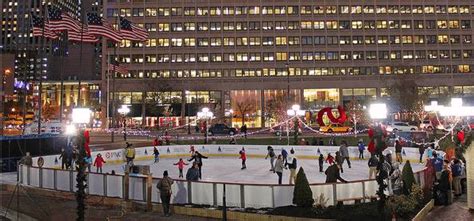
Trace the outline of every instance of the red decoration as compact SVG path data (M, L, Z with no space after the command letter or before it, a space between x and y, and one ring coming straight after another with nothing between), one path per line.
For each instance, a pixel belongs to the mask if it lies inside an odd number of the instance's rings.
M322 116L326 113L332 124L333 123L338 123L342 124L347 120L347 116L343 107L342 106L338 106L337 108L339 113L339 117L338 118L334 117L333 113L332 112L332 108L330 107L326 107L322 109L318 112L317 120L319 125L321 126L325 126L325 125L322 119Z
M84 147L87 155L89 158L91 155L91 151L89 146L90 140L90 136L89 131L84 131L84 135L85 141Z
M368 135L370 139L372 139L374 134L374 132L372 128L369 128L368 131Z
M375 144L373 140L371 140L368 145L368 151L372 154L374 154L376 150L375 149Z
M463 130L461 130L457 132L457 139L461 142L459 143L463 143L465 138L465 134Z

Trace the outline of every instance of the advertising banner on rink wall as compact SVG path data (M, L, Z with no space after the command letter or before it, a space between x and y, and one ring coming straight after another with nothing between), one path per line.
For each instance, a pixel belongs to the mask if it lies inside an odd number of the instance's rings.
M217 157L237 157L242 147L244 147L249 158L256 157L265 157L267 153L267 145L193 145L195 150L206 156ZM321 153L326 157L329 152L335 157L335 152L339 150L339 146L276 146L272 146L276 155L281 154L282 149L285 149L289 154L291 149L295 149L295 155L301 159L317 159ZM161 158L170 158L189 157L191 154L191 145L175 145L173 146L157 146ZM107 163L124 163L124 148L120 149L103 151L94 151L92 148L92 155L93 161L99 152ZM151 160L153 157L153 146L143 147L135 148L136 154L135 160ZM43 168L57 168L61 166L61 160L58 155L51 155L49 156L43 156L44 162ZM409 160L413 162L418 162L419 158L419 150L416 148L403 148L402 155L404 160ZM358 147L356 146L349 146L349 154L352 159L357 159L359 154ZM392 151L392 156L395 160L395 151L393 147L389 147L385 152ZM37 166L38 156L33 159L33 166ZM364 151L365 158L367 159L370 155L369 151ZM423 159L427 157L426 150Z

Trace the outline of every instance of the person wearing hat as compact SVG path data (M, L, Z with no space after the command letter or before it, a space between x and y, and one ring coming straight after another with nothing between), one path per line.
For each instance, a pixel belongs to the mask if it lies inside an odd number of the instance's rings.
M160 192L160 198L161 198L164 215L164 216L168 217L171 215L170 212L170 201L172 193L172 184L175 182L168 176L168 172L166 169L163 173L163 178L158 182L156 187L157 187Z
M102 168L104 163L106 163L104 159L103 158L100 153L96 156L96 157L93 165L96 166L96 172L99 173L99 170L101 174L102 172Z

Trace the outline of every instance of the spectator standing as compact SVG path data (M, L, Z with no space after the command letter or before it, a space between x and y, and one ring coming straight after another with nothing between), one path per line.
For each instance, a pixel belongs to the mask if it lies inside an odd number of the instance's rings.
M26 155L20 159L20 164L27 166L30 166L31 167L33 163L32 156L31 158L30 152L26 152Z
M452 172L453 180L453 187L455 196L459 196L462 194L461 179L462 171L462 167L460 161L461 160L456 159L455 158L453 163L454 163L451 168Z
M168 171L166 169L163 174L163 178L157 183L157 188L160 192L160 197L162 202L163 210L165 216L168 217L171 215L170 212L170 201L172 193L171 187L174 182L168 175Z

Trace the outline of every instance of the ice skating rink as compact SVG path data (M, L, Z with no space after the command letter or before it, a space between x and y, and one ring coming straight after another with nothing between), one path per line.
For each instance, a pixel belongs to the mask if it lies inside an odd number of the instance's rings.
M247 170L241 170L241 160L236 157L211 157L203 160L202 174L203 173L202 181L242 183L277 184L278 178L277 174L270 171L270 161L263 158L247 158ZM150 169L154 177L162 177L163 171L168 170L170 177L174 179L178 179L179 172L177 166L172 164L178 162L179 158L161 158L159 162L154 164L152 160L146 161L135 161L135 165L150 165ZM348 168L346 161L343 166L344 172L340 176L349 181L363 180L368 178L368 159L363 160L355 160L351 161L352 168ZM298 159L298 167L303 167L310 183L324 183L326 177L324 172L320 173L317 160L311 159ZM120 164L104 164L103 173L110 173L113 169L118 174L123 174L124 163ZM417 162L412 162L412 167L415 172L423 169L424 165ZM283 183L288 184L289 170L284 170L283 175ZM193 163L186 160L190 158L183 158L188 164L183 171L185 179L187 170ZM324 170L330 165L324 163ZM91 167L92 171L95 172L95 167ZM404 167L402 163L400 170Z

